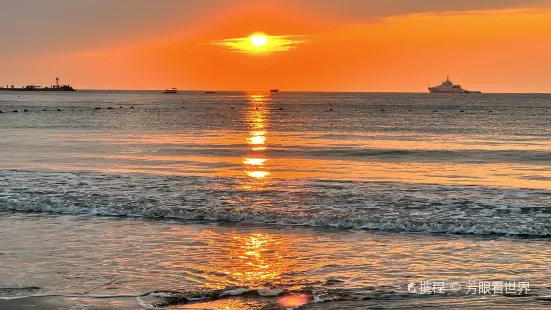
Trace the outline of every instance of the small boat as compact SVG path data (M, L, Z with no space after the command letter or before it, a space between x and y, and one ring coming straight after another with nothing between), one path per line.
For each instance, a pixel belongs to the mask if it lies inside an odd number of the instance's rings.
M217 92L213 91L205 91L206 94L214 94Z
M269 91L275 93L279 92L279 89L272 89Z
M177 92L177 88L173 88L171 89L165 89L164 93L167 94L176 94Z

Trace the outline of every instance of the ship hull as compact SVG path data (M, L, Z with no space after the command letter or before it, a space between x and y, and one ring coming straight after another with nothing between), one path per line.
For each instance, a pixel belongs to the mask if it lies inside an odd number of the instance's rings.
M440 90L434 89L429 89L429 92L432 93L440 93L453 94L457 94L474 93L483 93L480 91L470 91L466 90L456 91Z

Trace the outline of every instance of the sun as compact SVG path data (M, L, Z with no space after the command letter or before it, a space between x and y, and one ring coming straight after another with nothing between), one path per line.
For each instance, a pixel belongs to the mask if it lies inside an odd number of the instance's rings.
M267 44L268 40L266 36L263 34L255 34L251 36L250 35L250 40L251 44L257 47L261 47Z

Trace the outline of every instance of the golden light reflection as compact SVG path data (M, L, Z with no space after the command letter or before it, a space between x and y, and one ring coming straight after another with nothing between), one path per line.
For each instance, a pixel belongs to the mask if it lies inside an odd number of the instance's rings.
M262 145L266 144L266 137L264 136L254 136L247 139L247 143L253 145Z
M246 174L251 177L257 179L264 179L270 175L270 173L266 171L246 171Z
M257 104L268 102L269 98L269 96L267 96L260 94L251 94L253 95L249 95L249 99L251 103L259 103Z
M269 36L261 33L257 33L250 36L251 37L225 39L211 42L212 45L225 47L237 52L250 53L277 52L291 51L297 48L298 46L307 42L304 36L298 35L276 36Z
M244 158L243 161L244 164L248 165L261 166L265 164L268 160L263 158Z
M246 139L247 143L250 147L251 156L247 156L241 160L244 165L244 172L250 179L244 187L249 190L259 189L265 184L265 180L271 175L267 166L268 160L265 153L267 149L267 131L266 129L269 110L268 105L271 99L270 94L249 94L248 97L250 104L249 109L245 110L244 120L248 125L251 130L248 137Z
M231 275L241 283L259 287L266 283L277 283L277 280L283 272L285 267L281 254L281 242L272 236L266 234L256 233L249 235L236 235L233 241L236 245L234 251L231 255L236 260L235 269Z

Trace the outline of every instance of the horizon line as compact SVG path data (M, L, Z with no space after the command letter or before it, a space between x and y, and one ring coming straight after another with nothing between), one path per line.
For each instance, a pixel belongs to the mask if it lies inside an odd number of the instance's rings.
M365 91L357 90L359 91L347 90L281 90L277 93L304 93L308 92L313 93L384 93L407 94L430 94L430 92L412 91ZM181 89L176 88L178 92L240 92L244 93L255 92L268 92L269 94L270 90L247 90L201 89ZM78 91L128 91L161 92L166 89L122 89L84 88L80 89L74 88ZM483 92L479 94L551 94L551 92ZM448 94L442 94L445 95L450 95Z

